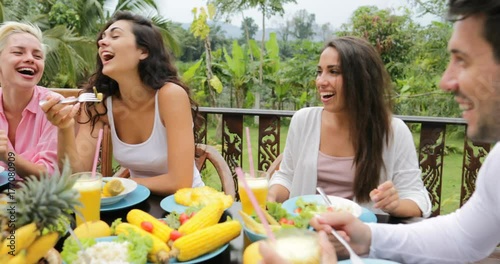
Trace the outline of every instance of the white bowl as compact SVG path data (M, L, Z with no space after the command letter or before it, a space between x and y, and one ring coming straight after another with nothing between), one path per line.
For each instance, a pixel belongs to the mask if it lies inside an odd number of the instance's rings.
M117 179L121 181L124 187L124 190L119 194L115 196L111 197L102 197L101 200L101 206L104 205L108 205L116 203L123 199L128 194L135 190L137 187L137 183L134 181L129 179L116 177L105 177L107 178L102 178L103 183L103 187L105 183L114 179Z
M350 200L341 197L328 195L329 199L333 205L337 210L346 211L352 213L355 217L359 217L362 212L362 208L356 203ZM282 207L292 214L296 214L295 210L297 207L296 202L300 197L305 202L311 202L316 203L321 205L325 205L323 198L319 195L305 195L301 196L297 196L289 199L282 203Z

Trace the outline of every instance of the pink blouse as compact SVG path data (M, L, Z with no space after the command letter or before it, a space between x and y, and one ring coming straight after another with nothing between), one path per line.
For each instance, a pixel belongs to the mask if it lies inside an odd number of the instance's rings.
M57 163L57 127L53 126L47 119L44 113L39 105L39 101L46 98L49 94L53 96L62 97L60 95L40 86L35 86L34 92L31 100L23 111L21 120L16 131L16 144L15 149L9 140L9 148L14 150L15 153L36 164L46 166L48 173L53 173ZM4 112L3 101L3 92L0 88L0 130L8 131L9 126ZM7 169L6 163L0 162L0 165Z
M317 185L325 190L327 195L333 195L352 200L354 195L353 192L353 184L355 172L355 168L353 164L354 157L336 157L327 155L319 151L318 157L317 174Z

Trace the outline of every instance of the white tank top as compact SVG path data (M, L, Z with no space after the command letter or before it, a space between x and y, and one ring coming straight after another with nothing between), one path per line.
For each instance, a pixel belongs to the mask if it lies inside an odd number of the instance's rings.
M150 177L168 173L167 152L166 130L161 121L158 108L158 92L155 95L155 115L153 128L150 137L144 142L137 144L129 144L122 141L118 138L114 123L111 95L106 101L108 110L107 114L111 132L113 151L113 155L115 159L120 165L129 169L131 177ZM196 167L193 158L193 183L192 187L204 186L199 173Z

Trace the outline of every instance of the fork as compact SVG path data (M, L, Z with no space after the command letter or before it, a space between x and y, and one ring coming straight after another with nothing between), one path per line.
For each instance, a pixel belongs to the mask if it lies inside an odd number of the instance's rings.
M85 102L101 102L101 99L97 98L99 97L96 97L95 93L83 93L76 97L72 97L64 98L59 101L59 103L66 103ZM41 100L39 103L40 106L44 105L47 101L48 100Z
M358 256L347 242L332 228L331 232L340 243L346 248L349 253L350 257L350 260L352 264L360 264L364 263L360 257ZM328 206L332 206L332 204L330 200L321 187L317 187L316 189L327 205Z

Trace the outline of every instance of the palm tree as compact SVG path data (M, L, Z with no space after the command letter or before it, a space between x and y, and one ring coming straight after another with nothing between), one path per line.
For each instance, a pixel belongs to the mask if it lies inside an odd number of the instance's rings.
M165 45L176 55L180 55L181 50L175 29L174 24L169 20L159 15L159 10L155 0L105 0L105 5L112 6L112 2L116 3L111 13L121 10L122 11L130 11L135 13L140 14L152 20L152 21L160 30L162 34Z
M103 12L105 3L114 2L110 0L55 0L49 1L27 0L20 1L16 0L0 0L0 22L9 21L20 21L32 23L39 26L42 30L44 37L43 41L47 48L46 69L40 85L51 87L77 87L82 81L86 81L90 73L94 71L97 50L95 42L96 36L104 23L108 20L110 15ZM113 12L120 10L128 10L149 17L160 28L167 46L175 53L181 53L176 37L169 28L173 28L171 22L159 16L158 9L154 0L118 0Z

